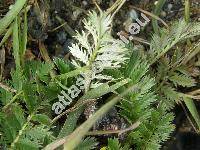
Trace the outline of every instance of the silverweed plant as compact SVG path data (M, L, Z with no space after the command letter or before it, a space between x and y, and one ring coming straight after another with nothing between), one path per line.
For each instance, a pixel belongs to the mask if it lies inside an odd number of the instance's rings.
M1 29L0 33L6 32L5 30L10 24L11 34L5 34L5 36L11 36L13 41L12 51L16 66L11 72L11 77L0 84L0 146L2 149L21 150L25 150L29 149L34 150L42 149L49 150L58 149L73 150L105 149L112 150L127 150L131 149L142 150L157 150L161 148L161 144L168 139L175 127L172 123L174 117L171 111L176 102L180 102L184 100L196 122L199 129L198 115L194 110L195 107L192 102L187 100L195 97L185 93L178 91L178 86L183 86L190 87L195 85L195 80L187 71L184 67L194 55L193 51L182 53L174 47L185 41L186 39L200 35L200 23L187 23L184 21L180 21L174 24L168 29L162 29L157 33L152 35L149 48L146 52L142 53L138 47L130 43L127 44L120 40L112 37L111 33L114 16L126 0L117 0L112 7L103 12L99 7L99 12L92 11L88 13L88 17L83 22L85 31L77 32L75 37L76 41L70 48L72 59L68 61L58 58L44 62L38 61L25 61L24 56L26 48L27 38L27 7L22 8L18 0L13 7L17 12L22 9L21 13L17 14L7 22ZM68 90L81 77L83 80L82 91L68 103L61 114L57 115L52 111L52 107L58 100L58 95L64 90ZM118 112L119 116L125 121L125 127L115 130L98 130L94 128L109 111L114 106ZM108 142L106 146L99 145L97 135L102 136ZM19 16L23 15L23 23L19 23ZM6 21L0 20L0 25ZM195 47L200 43L195 43ZM192 105L194 109L190 109Z

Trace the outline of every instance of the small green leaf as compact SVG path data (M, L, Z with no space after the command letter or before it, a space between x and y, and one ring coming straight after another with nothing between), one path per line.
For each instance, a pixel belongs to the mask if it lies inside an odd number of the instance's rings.
M46 125L50 125L51 121L51 120L47 115L41 114L37 114L33 116L32 119L34 121L36 121L42 124Z
M55 57L54 62L58 68L61 74L64 74L70 72L71 68L70 64L63 60L64 59L59 58L56 58Z
M121 146L121 144L120 144L118 139L114 138L115 139L108 139L108 150L124 150Z
M4 44L11 35L13 31L13 26L11 25L4 36L0 43L0 47Z
M169 77L169 80L173 82L175 86L179 85L185 87L190 87L194 86L196 82L195 81L192 77L188 76L189 75L175 73L173 76Z
M95 138L91 137L88 137L84 139L78 146L75 150L88 150L96 148L96 147L98 143L97 143Z
M27 19L27 11L25 8L24 16L23 31L21 41L21 47L20 54L22 64L24 61L24 56L26 51L27 39L27 32L28 28Z

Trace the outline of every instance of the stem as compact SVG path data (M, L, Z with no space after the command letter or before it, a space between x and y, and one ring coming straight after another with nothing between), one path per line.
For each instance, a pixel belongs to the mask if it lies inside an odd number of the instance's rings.
M13 25L10 25L10 26L3 38L0 43L0 47L4 44L11 35L13 31L12 28L13 30Z
M156 3L156 8L155 8L154 12L158 17L161 11L162 11L162 7L163 7L166 1L167 0L159 0L157 4ZM154 31L154 32L158 34L159 32L159 27L158 23L156 19L154 19L152 20L152 24Z
M2 108L3 112L4 111L17 99L17 97L23 93L21 90L20 92L15 95L9 103Z
M0 82L0 87L9 92L16 93L18 91Z
M55 78L62 79L66 79L80 74L86 71L88 71L88 66L84 66L84 67L79 68L73 71L71 71L67 73L56 76Z
M45 46L44 43L43 44L40 40L39 43L39 50L43 59L45 60L45 62L54 64L53 63L51 59ZM54 78L56 75L55 71L53 70L51 70L50 73L51 78Z
M165 21L158 16L152 13L137 7L131 5L130 8L133 8L144 13L145 14L153 18L154 20L158 20L159 21L168 29L169 27Z
M160 90L160 89L164 84L166 81L163 79L161 83L159 83L159 85L156 89L156 91Z
M138 121L129 127L125 129L119 130L114 130L100 131L92 131L87 133L87 135L94 136L95 135L99 135L114 134L123 134L123 133L131 131L137 128L140 124L140 122Z
M200 93L200 89L199 89L186 93L192 95L196 95L196 94Z
M174 40L171 44L166 46L162 52L155 57L151 59L149 63L150 63L151 66L153 64L165 54L175 45L179 42L179 39L174 39Z
M110 108L111 108L124 96L133 91L138 89L136 85L133 85L120 95L114 98L104 105L93 115L80 126L72 133L69 135L50 144L45 147L45 150L51 150L55 149L63 144L65 144L65 150L69 150L73 149L78 145L82 138L86 135L89 130L98 119L107 112L108 112Z
M109 109L113 107L122 97L126 95L130 92L136 89L137 88L135 85L129 88L124 92L120 95L114 98L110 101L104 105L92 116L79 127L71 134L67 137L65 142L64 145L64 150L74 149L80 142L82 138L86 135L88 131L99 118L109 111Z
M122 0L117 8L112 15L111 19L112 18L113 19L115 15L123 5L126 1L127 0Z
M63 25L64 29L68 32L66 33L70 33L68 34L72 37L76 35L76 32L68 25L67 21L65 21L61 18L58 16L56 16L56 18L58 21L59 22L62 24L65 24Z
M33 116L33 114L32 114L28 116L27 121L22 127L14 141L11 143L11 147L10 150L13 150L15 146L15 145L19 140L19 139L25 130L31 120Z
M117 0L108 10L107 8L106 15L111 14L113 10L115 10L123 3L124 3L125 0Z
M188 55L186 55L181 63L183 63L185 65L195 56L200 52L200 39L197 44L195 44L189 52Z
M99 6L96 1L97 0L93 0L93 2L99 11L100 12L102 12L101 8Z
M190 4L189 0L185 0L185 15L184 16L186 23L189 23L190 19Z
M183 96L185 96L189 98L195 99L196 100L200 100L200 95L195 96L187 94L184 94L183 92Z

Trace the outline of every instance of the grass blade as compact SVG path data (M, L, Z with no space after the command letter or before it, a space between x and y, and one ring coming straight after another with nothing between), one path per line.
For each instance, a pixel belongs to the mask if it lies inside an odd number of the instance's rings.
M12 34L13 26L10 26L6 33L1 41L0 46L1 47L7 40L11 35Z
M188 98L184 97L183 99L187 107L195 121L198 127L198 130L200 130L200 117L198 113L197 109L192 99L190 98Z
M75 105L76 105L85 101L88 99L94 99L102 96L113 91L114 91L120 87L128 83L131 80L126 79L122 80L122 81L115 84L111 86L110 86L106 83L103 84L96 88L89 91L82 97L81 97ZM77 120L81 114L83 110L83 104L82 106L73 112L71 112L68 116L67 120L66 120L64 125L61 131L60 132L58 137L61 138L70 134L74 129L76 125ZM64 112L59 116L62 116L66 113ZM57 119L54 119L54 123L59 117L58 115Z
M28 28L27 19L27 10L26 8L24 14L24 18L23 31L22 35L21 39L22 37L21 42L21 46L20 55L22 64L24 64L24 57L26 49L27 41L27 32Z
M19 48L20 50L19 41L19 32L18 21L18 17L16 17L13 28L13 55L15 59L16 69L19 69L20 67L20 61Z
M21 9L22 9L25 4L27 0L17 0L15 4L13 5L11 10L7 13L5 17L0 20L0 36L10 24L16 17L19 13Z
M160 12L162 11L162 7L163 7L166 1L167 0L159 0L157 4L156 5L154 12L155 15L159 16ZM159 26L157 20L153 18L152 23L152 27L153 25L154 32L158 34L159 32Z
M190 20L190 4L189 0L185 0L185 16L184 14L185 20L188 24Z
M79 127L70 135L66 138L64 146L64 150L73 149L80 143L82 139L93 125L99 118L107 112L109 111L109 109L113 107L120 99L122 97L126 95L134 89L135 89L135 86L133 86L127 90L119 96L118 96L114 98L103 106L91 117L86 121Z
M51 150L56 148L63 144L65 144L64 147L65 150L69 150L73 149L80 143L82 139L93 125L99 118L107 112L109 111L109 109L113 107L121 98L122 97L126 95L130 92L138 88L135 86L133 86L129 88L119 96L116 97L111 100L103 106L91 117L86 121L72 133L68 136L58 140L48 145L45 149L46 150Z

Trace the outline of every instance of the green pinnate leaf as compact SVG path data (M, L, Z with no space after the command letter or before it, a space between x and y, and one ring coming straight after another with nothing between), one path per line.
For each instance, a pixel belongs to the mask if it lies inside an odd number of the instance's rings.
M50 125L51 121L51 120L47 115L41 114L37 114L33 116L32 120L35 121L36 121L42 124L46 125Z
M175 74L171 76L170 75L169 80L173 82L175 86L177 86L190 87L195 86L195 82L196 83L194 79L188 75L184 74L173 73Z

